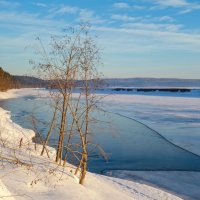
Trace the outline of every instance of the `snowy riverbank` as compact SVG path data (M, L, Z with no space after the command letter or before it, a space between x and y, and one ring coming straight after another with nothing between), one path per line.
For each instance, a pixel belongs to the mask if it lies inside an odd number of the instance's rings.
M198 189L199 187L200 173L190 172L122 172L114 174L117 178L108 177L90 173L88 173L86 184L82 186L78 184L69 167L63 170L63 168L59 168L52 162L46 158L40 157L37 151L34 150L34 145L31 140L34 134L31 130L24 129L11 121L10 118L10 113L0 108L0 130L1 140L0 144L1 150L0 155L4 154L9 155L12 157L19 158L24 161L30 161L30 154L31 156L31 166L17 165L4 160L0 165L0 198L5 199L56 199L75 199L77 200L94 199L98 200L103 199L139 199L155 199L159 200L166 199L181 199L175 195L181 196L184 199L197 199L200 195ZM0 93L0 99L4 99L18 97L28 95L38 95L39 90L27 89L21 90L11 90L5 93ZM23 148L15 148L14 153L12 149L13 146L19 146L19 141L23 138L23 142L29 145ZM44 90L40 94L47 94ZM5 140L5 144L1 142Z

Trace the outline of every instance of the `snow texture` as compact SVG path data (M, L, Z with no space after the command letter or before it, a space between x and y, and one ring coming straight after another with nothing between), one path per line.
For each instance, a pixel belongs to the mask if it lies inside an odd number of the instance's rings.
M130 118L135 119L147 125L151 128L158 132L173 143L186 149L196 154L200 155L200 103L200 95L198 94L194 97L190 97L190 94L185 97L179 96L162 96L162 93L158 93L149 95L127 94L110 94L105 97L103 101L103 108L108 111L112 112L117 113Z
M30 130L24 129L11 121L10 117L10 113L0 108L0 120L1 150L0 155L9 156L12 158L18 158L29 165L12 164L8 161L3 161L0 165L0 198L12 200L13 199L41 199L45 200L58 199L82 200L91 199L98 200L109 199L122 200L134 199L138 200L149 199L153 199L162 200L167 199L171 200L182 199L193 199L200 196L198 193L199 183L195 177L200 176L200 173L195 173L191 176L188 172L183 172L183 177L187 177L187 179L177 177L176 183L184 186L173 190L174 186L172 176L169 172L163 172L166 178L163 180L163 174L158 172L132 172L123 176L124 172L116 172L115 176L120 178L116 178L89 173L86 182L83 187L77 183L77 178L73 175L74 167L67 164L67 167L63 168L59 167L51 160L45 157L39 156L39 151L41 148L39 145L35 151L34 144L31 139L34 135L34 132ZM111 110L122 114L133 116L129 111L132 107L134 103L141 103L140 107L143 107L151 102L151 106L163 106L162 99L158 100L157 97L143 98L140 96L134 96L134 98L129 96L114 96L110 95L104 100L108 107L111 106ZM6 93L0 93L0 99L12 98L30 94L38 95L38 90L22 89L24 90L12 90ZM168 104L175 107L181 105L177 102L167 100ZM12 147L19 145L19 141L23 138L23 143L21 148L15 148L14 153ZM194 100L186 102L192 107L194 102L196 102L195 106L200 105ZM52 155L56 152L53 149L49 147ZM48 94L44 91L42 91L43 96ZM174 172L173 176L175 176L179 173ZM148 110L148 114L153 108ZM132 173L137 173L134 177ZM189 191L185 195L184 191ZM188 195L190 192L195 194ZM188 178L190 182L187 184Z

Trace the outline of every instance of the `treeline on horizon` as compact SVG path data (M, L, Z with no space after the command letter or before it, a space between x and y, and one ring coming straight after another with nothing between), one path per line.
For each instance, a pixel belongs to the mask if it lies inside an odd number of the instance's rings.
M9 89L29 88L55 88L55 89L59 87L57 84L58 81L54 80L42 80L42 79L30 76L20 76L12 75L5 71L4 71L2 67L0 67L0 91L6 91ZM81 81L76 80L76 87L80 87L78 86L81 85ZM90 80L89 83L89 84L93 84L94 80ZM61 80L60 80L60 84L66 84ZM101 82L100 80L97 81Z
M0 91L5 91L9 89L18 88L20 87L20 82L15 79L12 75L5 71L4 71L2 67L0 67Z
M184 87L182 88L189 87L200 87L200 79L186 79L164 78L122 78L120 79L112 78L110 79L105 79L91 80L87 83L92 84L96 81L98 81L99 88L100 87L104 88L108 87L112 87L117 89L120 87L135 87L140 88L147 87L151 87L151 89L155 89L165 87ZM5 91L9 89L30 88L58 88L58 81L54 80L42 80L41 78L37 78L32 76L20 76L12 75L4 70L1 66L0 69L0 91ZM82 81L78 80L75 82L77 89L81 84L82 86ZM60 84L66 84L61 80L60 80Z
M7 91L9 89L29 88L36 87L46 87L46 82L43 80L37 78L26 76L16 76L12 75L4 70L2 69L4 68L0 67L0 91Z

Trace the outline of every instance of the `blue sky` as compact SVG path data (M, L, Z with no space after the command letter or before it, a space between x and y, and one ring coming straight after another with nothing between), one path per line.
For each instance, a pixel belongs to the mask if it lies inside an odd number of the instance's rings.
M102 54L104 66L100 68L106 77L166 77L189 78L200 78L200 0L120 0L83 0L63 1L59 0L33 1L22 0L16 1L10 1L0 0L0 65L9 72L15 74L27 74L31 73L31 67L28 60L34 57L33 53L30 49L25 47L35 44L35 38L39 36L43 40L47 42L51 35L56 35L61 33L64 28L82 22L90 22L92 31L99 37L97 43L102 50Z

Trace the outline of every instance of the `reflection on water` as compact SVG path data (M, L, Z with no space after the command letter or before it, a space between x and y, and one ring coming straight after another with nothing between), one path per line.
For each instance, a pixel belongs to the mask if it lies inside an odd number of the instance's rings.
M106 161L102 158L94 158L89 160L89 171L98 172L115 169L120 170L171 170L176 171L181 170L196 171L200 171L200 157L197 156L170 143L157 133L139 122L115 114L107 113L108 114L98 112L93 115L103 123L96 123L92 125L93 135L92 137L93 143L97 143L102 147L109 157L108 161ZM44 98L37 99L33 97L29 96L24 98L12 99L0 102L0 106L8 110L12 111L12 120L26 128L32 128L30 121L30 114L33 113L38 118L42 120L51 120L52 114L48 104L48 99ZM39 128L42 133L47 133L47 128L41 125ZM54 140L53 135L49 144L53 146Z

